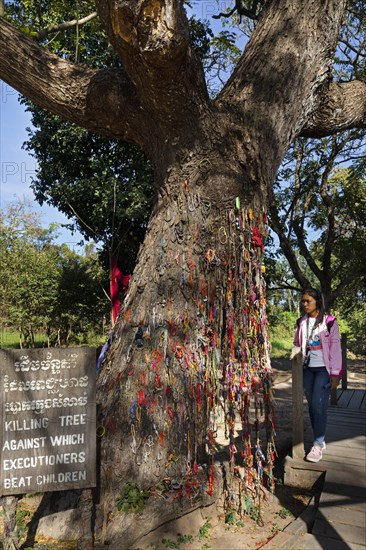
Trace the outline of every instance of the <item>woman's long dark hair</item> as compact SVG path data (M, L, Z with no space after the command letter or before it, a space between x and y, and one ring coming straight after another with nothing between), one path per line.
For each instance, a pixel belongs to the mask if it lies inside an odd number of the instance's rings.
M310 287L311 288L304 289L302 293L302 295L307 294L314 298L316 301L316 306L318 310L318 314L316 320L316 325L318 325L322 323L325 315L326 313L324 305L324 302L322 294L320 291L314 288Z

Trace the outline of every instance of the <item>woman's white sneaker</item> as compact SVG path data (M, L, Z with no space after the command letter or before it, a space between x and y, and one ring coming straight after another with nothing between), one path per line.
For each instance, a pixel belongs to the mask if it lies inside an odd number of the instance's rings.
M319 462L322 458L322 449L316 445L315 444L307 455L305 460L315 463Z

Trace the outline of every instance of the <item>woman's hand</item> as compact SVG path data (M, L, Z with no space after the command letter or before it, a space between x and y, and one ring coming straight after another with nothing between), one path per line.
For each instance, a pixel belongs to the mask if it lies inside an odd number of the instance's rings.
M336 390L339 384L340 380L338 376L331 375L330 378L331 384L331 388L332 390Z

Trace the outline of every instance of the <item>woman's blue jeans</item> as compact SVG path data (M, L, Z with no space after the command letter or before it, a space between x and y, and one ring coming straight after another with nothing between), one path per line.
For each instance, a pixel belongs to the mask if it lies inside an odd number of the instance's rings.
M317 367L311 368L309 367L303 371L303 383L305 396L308 402L309 414L313 431L314 439L313 444L323 448L324 446L325 435L327 419L327 412L331 388L330 377L325 367Z

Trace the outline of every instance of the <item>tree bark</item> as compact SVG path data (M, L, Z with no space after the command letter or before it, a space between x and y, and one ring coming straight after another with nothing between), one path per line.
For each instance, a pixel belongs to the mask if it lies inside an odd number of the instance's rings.
M234 476L235 458L239 453L248 464L242 484L255 488L255 452L266 454L271 481L274 443L273 403L269 394L271 370L269 358L265 304L265 286L261 275L263 246L267 232L265 209L256 198L247 197L239 181L240 166L232 161L230 175L224 160L196 154L184 166L173 165L164 187L167 192L159 200L150 222L147 235L120 315L111 348L98 376L99 430L103 434L101 455L102 473L102 500L109 503L108 510L112 509L117 492L132 479L142 488L154 491L163 479L168 480L171 490L163 493L169 503L189 498L194 503L199 495L221 490L220 468L213 468L218 411L222 409L226 418L229 448L227 454L230 475ZM116 515L110 520L107 530L109 544L132 544L139 535L132 517ZM244 431L241 440L237 441L233 419L236 408L242 419ZM267 414L265 433L259 433L259 428L264 422L264 409ZM220 184L225 186L225 193L216 192ZM107 362L113 358L113 368L107 369Z
M320 97L318 110L310 117L301 133L302 137L312 137L319 138L330 135L334 133L353 128L365 128L366 124L366 81L353 81L348 83L341 83L331 82Z
M188 506L213 496L222 487L214 456L220 449L216 441L218 414L222 410L228 438L227 508L241 510L244 496L255 501L262 489L264 462L269 485L273 484L274 422L262 259L269 196L278 167L292 139L305 130L310 120L312 133L322 98L329 88L331 62L345 1L336 0L273 0L267 4L239 64L216 101L209 100L201 67L189 43L186 15L179 0L96 1L97 9L112 45L121 58L124 70L97 72L85 67L75 67L43 51L0 19L0 37L5 45L0 51L0 76L36 103L91 130L140 144L155 165L156 201L144 243L106 357L98 373L98 434L101 440L101 537L115 547L128 548L141 536L176 512L177 502L185 512ZM147 523L117 509L116 500L126 504L124 489L132 480L150 495L145 507L155 508L156 500L162 498L165 512ZM234 416L241 417L242 435L236 438ZM339 121L333 111L328 118L330 132ZM342 121L344 127L349 119L365 122L348 111Z

